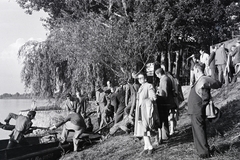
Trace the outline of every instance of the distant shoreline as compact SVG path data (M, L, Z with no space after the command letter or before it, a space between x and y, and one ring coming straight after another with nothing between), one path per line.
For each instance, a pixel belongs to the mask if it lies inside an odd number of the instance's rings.
M30 93L27 93L21 94L17 92L18 93L13 94L7 93L3 93L5 94L0 95L0 99L32 99L32 97Z
M1 98L0 96L0 99L31 99L33 98L20 97L7 97Z

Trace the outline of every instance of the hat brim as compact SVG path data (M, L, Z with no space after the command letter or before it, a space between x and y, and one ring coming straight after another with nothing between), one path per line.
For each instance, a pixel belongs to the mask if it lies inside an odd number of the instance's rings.
M215 107L215 111L216 113L217 111L216 116L215 118L208 118L208 121L212 123L215 123L216 122L221 118L222 114L219 108Z

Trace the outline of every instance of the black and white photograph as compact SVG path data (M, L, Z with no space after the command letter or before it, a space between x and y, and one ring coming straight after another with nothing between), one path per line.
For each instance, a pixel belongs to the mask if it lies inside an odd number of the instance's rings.
M240 159L240 4L240 0L0 0L0 7L0 160L180 160L236 160Z

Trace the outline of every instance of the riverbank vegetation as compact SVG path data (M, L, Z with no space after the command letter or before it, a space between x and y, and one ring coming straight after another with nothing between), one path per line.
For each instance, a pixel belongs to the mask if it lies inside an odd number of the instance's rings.
M24 66L22 72L22 79L26 87L31 89L34 95L44 97L51 97L55 94L59 99L68 92L73 92L77 89L87 93L89 97L94 96L94 90L96 85L106 85L106 81L110 80L114 86L121 82L125 82L132 72L139 72L145 70L148 63L154 63L154 65L164 64L167 70L173 73L184 84L189 75L189 67L185 59L194 53L198 53L200 47L204 47L209 50L209 46L235 37L239 33L240 7L240 3L236 0L216 0L212 1L206 0L154 0L150 1L144 0L124 0L120 1L114 0L61 0L57 1L49 0L18 0L19 5L30 15L35 11L43 10L49 14L48 18L44 20L44 24L49 31L49 35L44 42L30 41L23 45L19 51L19 57L23 58L24 62Z

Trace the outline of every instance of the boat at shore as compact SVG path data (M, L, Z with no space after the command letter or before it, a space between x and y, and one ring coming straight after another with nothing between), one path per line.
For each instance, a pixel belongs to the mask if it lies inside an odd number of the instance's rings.
M63 143L63 144L56 138L56 134L52 134L54 135L43 136L45 137L40 136L32 137L26 137L26 141L30 144L26 146L21 146L9 149L6 149L8 143L8 139L0 140L0 160L56 160L58 159L65 154L73 151L73 142L71 137L68 138L67 142ZM80 139L79 146L79 148L97 143L101 138L101 135L92 133L83 133L79 139Z
M0 140L0 159L3 160L54 160L58 159L63 155L66 153L73 151L73 143L72 141L68 141L67 143L62 144L58 141L47 142L41 142L42 137L27 137L26 139L29 144L30 145L25 146L21 146L9 149L6 149L8 143L8 139Z

